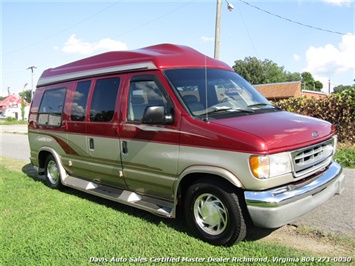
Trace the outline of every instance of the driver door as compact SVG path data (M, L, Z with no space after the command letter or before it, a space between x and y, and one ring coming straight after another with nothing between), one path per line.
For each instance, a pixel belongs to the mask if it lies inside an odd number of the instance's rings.
M123 170L124 178L129 189L137 193L151 196L167 200L173 200L173 186L177 172L177 162L179 150L179 133L176 124L143 124L142 119L146 108L150 106L163 106L167 113L173 108L168 96L156 75L132 75L130 79L129 90L127 117L122 127L121 136L121 146Z

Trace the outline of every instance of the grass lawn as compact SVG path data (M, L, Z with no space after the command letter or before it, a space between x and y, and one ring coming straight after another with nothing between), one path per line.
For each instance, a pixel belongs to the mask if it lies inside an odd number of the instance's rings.
M338 143L337 151L335 155L335 160L339 163L344 167L349 168L355 168L355 144L350 144Z
M267 259L271 265L274 258L300 259L304 257L312 257L312 254L307 254L281 245L266 243L257 239L249 237L237 245L229 248L212 246L193 237L183 223L179 220L161 218L144 211L139 210L67 188L63 192L51 189L44 184L42 180L37 178L30 165L3 158L0 161L0 193L1 197L0 212L1 235L0 240L0 265L88 265L94 262L98 265L112 264L121 265L120 262L151 265L183 265L185 260L201 259L200 265L212 264L217 265L234 265L236 260L254 259ZM300 265L296 261L286 265ZM223 258L227 263L217 262ZM261 262L251 265L266 265ZM301 265L310 265L308 262Z

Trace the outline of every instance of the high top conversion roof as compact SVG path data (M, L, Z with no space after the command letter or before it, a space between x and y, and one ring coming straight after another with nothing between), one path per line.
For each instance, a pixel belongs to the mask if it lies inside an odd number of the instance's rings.
M191 48L186 46L169 44L162 44L129 51L119 51L109 52L90 57L67 64L56 68L52 68L44 71L39 80L37 87L75 79L115 73L140 70L176 68L185 67L209 67L225 69L233 71L228 65L222 62L206 56Z

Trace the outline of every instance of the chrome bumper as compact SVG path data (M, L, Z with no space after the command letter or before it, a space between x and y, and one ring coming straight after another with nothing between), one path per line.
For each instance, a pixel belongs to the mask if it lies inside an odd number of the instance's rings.
M333 162L326 171L321 174L315 179L309 183L304 184L300 186L294 185L288 185L278 188L265 191L244 191L247 208L253 223L257 226L268 228L277 228L295 220L328 200L334 195L342 193L344 182L344 176L342 172L342 168L338 163Z

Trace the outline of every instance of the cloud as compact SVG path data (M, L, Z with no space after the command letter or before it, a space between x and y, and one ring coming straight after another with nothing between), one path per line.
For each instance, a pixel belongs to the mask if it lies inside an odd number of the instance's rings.
M322 47L316 47L310 46L306 52L307 67L302 71L307 71L315 75L323 77L329 77L335 74L348 71L355 68L355 35L348 34L342 36L342 40L337 47L331 44L327 44Z
M215 40L213 39L215 38L211 37L202 36L201 39L202 41L207 42L212 41L212 42Z
M350 6L350 5L353 0L325 0L324 2L334 5L340 6L347 5L345 6Z
M125 43L107 38L100 40L97 42L89 43L91 42L85 42L77 38L75 34L72 34L61 49L63 52L73 54L91 54L97 52L109 51L122 50L127 50L127 46Z
M301 59L301 57L299 55L295 54L293 56L293 60L296 61L300 61Z

